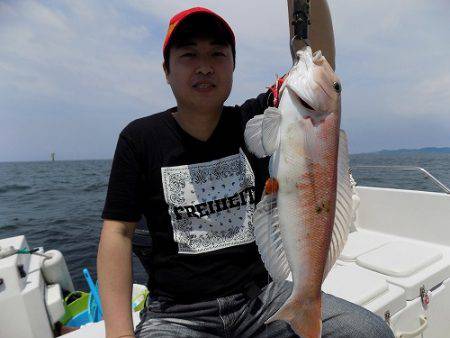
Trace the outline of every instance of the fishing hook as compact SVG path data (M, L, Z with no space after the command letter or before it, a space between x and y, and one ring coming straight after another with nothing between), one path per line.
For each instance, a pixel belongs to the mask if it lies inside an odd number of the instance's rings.
M291 55L294 63L298 60L294 48L294 40L300 40L304 42L307 47L310 44L307 42L308 36L308 27L311 23L309 18L310 10L310 0L294 0L293 5L293 11L291 24L293 27L293 36L290 42Z
M298 60L298 57L294 48L294 44L295 40L299 40L303 42L306 46L310 46L310 45L306 39L300 39L296 36L298 35L294 35L290 41L290 49L293 62L294 65Z

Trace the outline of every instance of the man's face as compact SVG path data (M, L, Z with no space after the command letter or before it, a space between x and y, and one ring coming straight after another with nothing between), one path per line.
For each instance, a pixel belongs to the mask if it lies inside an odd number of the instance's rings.
M178 46L171 47L169 60L170 72L165 68L166 78L171 87L177 102L179 108L191 110L204 111L216 111L222 108L223 104L228 97L231 91L234 65L231 46L218 43L212 39L206 38L193 38Z

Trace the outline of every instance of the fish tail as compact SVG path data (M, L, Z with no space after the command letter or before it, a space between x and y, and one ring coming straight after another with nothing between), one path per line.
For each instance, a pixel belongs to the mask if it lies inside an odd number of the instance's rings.
M281 320L287 322L295 333L300 336L304 333L307 338L313 337L316 338L321 338L322 326L321 320L318 321L317 325L314 330L314 333L310 332L309 334L303 332L300 333L305 326L305 317L299 315L299 308L300 308L298 300L294 300L291 296L286 302L278 311L267 320L265 322L266 325L274 321Z
M281 320L285 321L291 324L291 322L295 320L295 311L296 307L294 302L286 302L278 311L267 320L266 320L265 324L268 324L274 321Z

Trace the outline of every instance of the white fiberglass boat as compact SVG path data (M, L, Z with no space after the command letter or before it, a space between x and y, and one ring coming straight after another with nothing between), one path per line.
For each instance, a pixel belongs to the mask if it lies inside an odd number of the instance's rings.
M450 190L425 171L419 168L442 189L443 193L357 186L356 191L359 198L359 206L355 206L355 219L345 248L323 285L324 291L365 307L385 319L397 337L410 337L441 338L450 337ZM52 251L46 252L41 250L31 255L16 253L0 259L0 337L5 338L48 338L53 337L53 326L65 313L60 287L67 289L74 288L62 258ZM62 335L68 338L104 337L104 323L100 322L88 324L75 331ZM23 236L0 240L0 248L12 247L17 250L29 249ZM135 326L139 321L138 312L133 312ZM139 286L135 284L134 291L139 292ZM41 255L46 253L51 259Z

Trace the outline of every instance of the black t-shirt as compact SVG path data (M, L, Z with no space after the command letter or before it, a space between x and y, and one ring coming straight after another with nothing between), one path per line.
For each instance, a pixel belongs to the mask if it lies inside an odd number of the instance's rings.
M147 219L153 245L150 265L152 269L149 276L150 293L154 296L179 302L196 302L243 292L255 285L262 286L268 282L268 276L254 242L252 216L256 202L260 199L265 180L268 176L268 159L258 159L247 151L243 137L246 124L254 115L263 113L269 103L269 91L245 102L242 106L224 107L218 124L210 138L204 142L193 137L182 129L172 115L175 108L131 122L120 134L112 165L107 196L101 218L131 222L138 221L143 214Z

